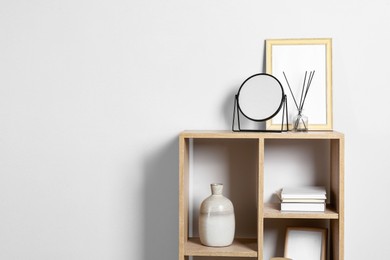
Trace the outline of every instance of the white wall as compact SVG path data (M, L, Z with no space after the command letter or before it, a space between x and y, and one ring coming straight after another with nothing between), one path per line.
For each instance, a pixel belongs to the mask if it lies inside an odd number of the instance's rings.
M294 1L222 0L113 1L71 0L0 1L0 259L111 259L176 259L177 251L178 133L185 129L230 129L233 95L245 78L264 69L264 39L274 38L333 37L333 74L334 128L346 134L346 228L345 251L346 259L373 259L389 255L390 249L387 245L390 228L387 218L387 190L389 186L388 149L390 142L387 136L389 125L388 117L390 38L388 31L390 2L384 0L370 1L320 1L298 0Z

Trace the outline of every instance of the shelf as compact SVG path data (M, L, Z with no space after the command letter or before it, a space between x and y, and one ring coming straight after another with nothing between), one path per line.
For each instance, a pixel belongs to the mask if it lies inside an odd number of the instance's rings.
M258 257L257 248L257 239L245 239L241 238L234 240L233 244L227 247L208 247L201 244L199 238L189 238L185 246L185 256L209 256L232 257Z
M256 139L260 138L269 139L340 139L344 137L342 133L335 131L319 131L297 132L286 132L278 133L256 132L235 132L227 130L196 130L194 131L184 131L181 133L181 137L186 138L194 138L217 139Z
M281 219L339 219L339 215L336 211L332 210L334 209L326 208L325 212L284 212L280 211L280 205L278 204L265 204L264 207L264 218Z
M282 255L285 228L291 225L327 228L328 234L327 259L344 260L344 134L336 131L285 132L281 133L219 131L210 130L202 131L181 131L179 141L179 260L186 260L192 256L196 257L217 259L221 257L253 258L257 260L267 260L276 255ZM194 205L194 198L204 198L208 193L204 192L208 184L215 180L226 183L229 191L228 196L238 208L243 207L236 216L238 221L236 235L253 237L253 239L235 239L232 245L225 247L208 247L201 244L199 238L190 236L199 232L190 232L196 225L198 205ZM327 209L323 212L281 212L279 203L271 204L264 203L272 200L273 191L290 184L295 185L322 185L326 187L329 194ZM192 187L200 187L202 184L205 188L201 190L196 190ZM296 152L293 157L289 155Z

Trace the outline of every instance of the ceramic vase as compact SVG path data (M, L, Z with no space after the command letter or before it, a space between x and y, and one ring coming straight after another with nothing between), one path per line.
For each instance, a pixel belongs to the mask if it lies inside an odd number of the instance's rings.
M199 230L200 240L203 245L214 247L222 247L231 245L233 241L235 232L235 223L234 208L232 202L227 198L222 195L223 188L223 184L211 184L211 196L207 197L201 204L200 208L199 223Z

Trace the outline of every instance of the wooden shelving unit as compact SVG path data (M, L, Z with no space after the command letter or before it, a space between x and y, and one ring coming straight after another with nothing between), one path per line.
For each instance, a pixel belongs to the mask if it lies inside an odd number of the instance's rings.
M284 133L264 133L220 131L185 131L180 134L179 141L179 260L186 260L189 256L218 258L219 257L246 257L264 260L263 251L266 223L270 220L287 221L291 220L310 221L326 221L328 228L329 239L328 252L328 260L344 260L344 134L335 131L323 132L319 131L303 133L288 132ZM257 230L254 230L256 238L236 238L231 246L219 248L208 247L201 245L199 238L190 236L189 228L190 200L190 147L190 143L200 139L204 142L212 142L216 141L223 143L232 140L244 142L248 140L257 147L255 165L256 171L256 210ZM264 181L264 175L273 173L265 173L264 166L266 148L268 140L280 140L286 143L290 140L305 140L309 142L320 140L324 140L330 144L329 155L330 162L328 176L329 182L330 199L325 212L280 212L278 204L264 203Z

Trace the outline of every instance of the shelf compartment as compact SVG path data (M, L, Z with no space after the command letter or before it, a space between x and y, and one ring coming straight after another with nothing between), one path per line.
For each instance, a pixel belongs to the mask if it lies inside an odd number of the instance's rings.
M199 238L189 238L185 245L185 256L203 256L226 257L258 257L257 246L257 240L248 238L236 238L230 246L226 247L208 247L201 244Z
M189 230L187 237L199 237L198 223L199 221L199 211L202 201L211 195L210 186L211 183L223 183L223 195L233 203L235 216L235 237L257 237L258 216L258 212L257 169L258 142L255 140L245 140L229 139L217 140L211 139L205 140L193 139L192 160L192 166L187 175L190 180L188 187L188 209L188 225L183 227Z
M284 212L280 211L280 205L276 203L266 203L268 204L264 204L264 218L283 219L338 219L339 215L336 211L331 208L327 207L325 211L326 212Z

